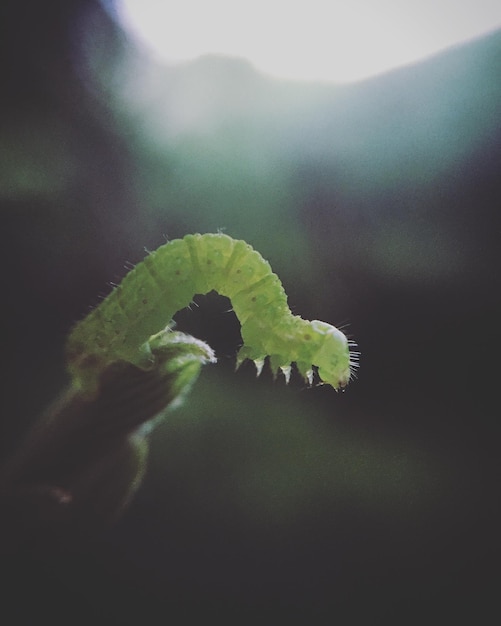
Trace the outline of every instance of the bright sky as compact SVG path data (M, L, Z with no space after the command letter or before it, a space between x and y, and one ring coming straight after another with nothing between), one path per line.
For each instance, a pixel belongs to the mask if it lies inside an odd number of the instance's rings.
M156 56L170 63L192 59L207 53L221 54L246 58L260 70L277 77L298 79L352 82L419 60L455 44L501 28L501 0L343 0L146 0L116 0L125 27L150 48Z

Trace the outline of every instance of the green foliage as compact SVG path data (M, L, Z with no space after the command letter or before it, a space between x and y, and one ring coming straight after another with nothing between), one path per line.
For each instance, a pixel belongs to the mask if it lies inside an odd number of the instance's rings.
M94 379L92 392L74 384L52 404L3 472L0 484L0 492L10 516L16 521L27 520L39 532L45 521L51 530L62 528L73 532L78 528L87 530L115 518L122 511L141 482L148 452L148 435L156 421L162 418L168 409L180 402L195 381L203 364L214 359L213 352L205 343L185 334L168 330L152 337L150 343L150 353L154 361L154 367L142 368L120 360L109 363L100 369Z

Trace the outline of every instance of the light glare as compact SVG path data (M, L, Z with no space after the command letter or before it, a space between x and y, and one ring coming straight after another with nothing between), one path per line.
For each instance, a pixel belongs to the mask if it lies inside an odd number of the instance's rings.
M405 2L394 0L365 0L337 2L322 0L299 1L292 3L288 0L255 0L251 2L224 0L189 0L162 2L154 0L121 0L119 12L126 29L153 51L156 56L169 63L191 60L205 54L219 54L246 58L261 71L282 78L352 82L419 60L448 47L501 27L501 3L497 0L422 0Z

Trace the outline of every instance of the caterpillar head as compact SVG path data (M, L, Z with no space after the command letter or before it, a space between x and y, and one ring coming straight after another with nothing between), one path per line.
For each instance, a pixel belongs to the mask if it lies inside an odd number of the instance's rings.
M353 370L356 366L356 357L358 353L354 352L350 353L350 343L343 332L330 324L318 320L314 320L308 323L313 336L312 344L316 347L312 357L312 362L318 369L318 374L322 383L331 385L336 390L345 387L352 376Z

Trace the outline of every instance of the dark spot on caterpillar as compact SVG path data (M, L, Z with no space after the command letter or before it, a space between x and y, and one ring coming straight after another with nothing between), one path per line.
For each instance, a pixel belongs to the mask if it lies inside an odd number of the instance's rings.
M252 302L256 302L256 298L257 300L256 296L253 296L251 299Z
M148 302L148 299L146 298L145 297L142 301L142 302L145 306Z
M303 335L304 340L308 341L311 340L311 336L308 334L304 334L304 337Z
M179 270L175 270L175 274L179 276L181 273L182 272L178 269Z
M207 265L211 265L212 263L212 262L209 258L207 261Z

